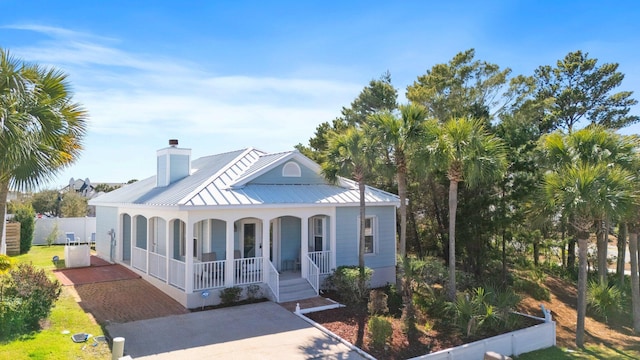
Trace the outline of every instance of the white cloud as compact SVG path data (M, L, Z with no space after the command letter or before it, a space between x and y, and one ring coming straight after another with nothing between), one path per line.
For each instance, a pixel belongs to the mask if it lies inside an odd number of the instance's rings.
M131 53L118 48L118 40L49 26L24 25L10 27L13 29L38 32L47 36L44 41L12 49L15 55L26 60L54 66L67 72L75 92L75 99L89 111L89 140L85 145L85 156L99 156L101 169L114 168L125 169L123 161L136 162L142 158L130 156L132 144L146 154L151 149L163 147L166 139L158 143L159 138L179 137L182 144L193 147L195 156L198 146L221 152L251 146L270 151L286 150L298 143L305 143L314 133L316 126L339 115L341 107L348 105L362 88L362 85L318 77L305 77L299 73L291 77L256 77L234 74L215 74L192 62L147 54ZM83 172L72 177L107 177L91 169L95 160L82 157L75 167ZM144 173L120 176L143 178ZM65 181L70 169L60 176Z

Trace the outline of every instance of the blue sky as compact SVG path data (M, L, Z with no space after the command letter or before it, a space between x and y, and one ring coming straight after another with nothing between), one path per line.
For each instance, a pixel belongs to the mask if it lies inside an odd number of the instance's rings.
M332 1L31 1L0 0L0 47L25 60L54 66L68 73L77 101L83 104L91 116L82 156L48 185L52 188L68 184L69 178L90 178L92 182L122 182L149 177L155 172L155 150L165 147L169 138L178 138L181 146L191 148L193 158L252 146L270 152L291 150L298 143L306 144L320 122L334 120L370 81L388 70L403 102L406 87L437 63L447 62L458 52L475 47L477 58L512 69L512 74L530 75L538 65L552 65L571 51L582 50L603 63L615 61L626 76L620 89L634 91L634 97L640 100L640 5L633 1ZM623 129L623 133L640 133L640 125ZM632 113L640 114L637 106Z

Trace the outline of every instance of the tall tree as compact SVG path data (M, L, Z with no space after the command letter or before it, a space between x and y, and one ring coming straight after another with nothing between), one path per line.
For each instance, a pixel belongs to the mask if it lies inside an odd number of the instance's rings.
M535 97L541 101L547 101L550 105L546 112L546 121L554 128L562 129L571 132L578 123L583 120L587 123L600 125L607 128L619 129L639 121L640 117L629 114L632 105L636 105L638 101L631 97L632 91L612 92L623 83L624 76L618 69L618 63L607 63L597 66L597 59L588 57L588 54L581 51L569 52L563 59L558 60L555 68L547 65L539 67L535 72L533 77L536 84Z
M74 161L81 150L81 143L86 131L86 113L79 104L72 101L72 95L66 74L56 69L27 64L11 56L8 51L0 48L0 215L5 213L8 190L10 186L17 189L27 189L42 184ZM0 234L4 229L4 221L0 221Z
M576 235L578 242L579 266L578 287L576 345L582 347L584 343L586 304L587 260L587 248L590 231L595 219L600 219L603 213L619 216L626 213L636 203L636 196L631 172L617 165L609 166L606 162L596 163L582 157L579 149L574 149L571 145L577 142L575 137L580 137L584 132L597 131L597 129L583 129L577 134L565 134L554 133L541 139L541 146L553 164L545 175L543 183L546 198L550 205L567 218L576 231Z
M548 160L557 165L573 163L598 164L608 167L618 166L629 171L634 171L639 168L637 155L638 143L634 137L620 135L601 126L594 125L587 128L576 131L567 136L559 132L549 134L545 139ZM598 273L601 284L605 284L607 280L607 264L608 228L601 225L612 219L617 220L614 214L609 214L605 208L595 219L597 226Z
M341 111L341 116L335 119L331 122L324 122L317 126L314 137L309 139L309 145L305 146L301 144L295 146L301 153L319 163L323 163L326 159L323 158L326 152L328 145L328 138L331 132L340 132L351 126L359 127L367 122L368 116L375 113L385 111L394 111L397 107L397 91L391 83L391 76L389 72L384 72L379 79L374 79L369 82L352 102L349 107L343 107Z
M365 224L366 220L365 197L366 181L371 175L376 162L378 158L377 151L377 145L373 140L368 127L358 128L352 126L342 133L333 133L329 139L326 160L322 165L322 172L326 179L332 182L339 182L341 176L349 177L356 181L359 191L359 237L358 242L359 246L358 259L360 274L359 284L361 289L365 289L365 263L364 259L365 247Z
M428 122L426 138L429 139L423 151L425 161L432 169L445 171L449 184L449 271L448 294L449 299L453 301L456 297L456 280L455 276L456 264L456 214L458 202L458 184L464 182L467 187L471 188L498 178L506 166L506 155L503 143L499 138L487 132L481 121L460 118L450 120L443 124L439 124L436 120Z
M507 78L512 70L508 69L501 70L498 65L474 59L475 55L475 49L470 49L456 54L452 60L445 64L437 64L416 80L413 84L408 86L406 96L411 102L420 103L427 108L429 116L444 122L452 118L469 118L482 119L488 122L497 114L503 111L509 100L502 96L507 93L503 87L507 82Z
M426 110L420 105L410 103L399 107L400 111L400 117L389 111L385 111L371 115L369 121L376 134L376 138L380 140L380 145L385 148L385 155L389 155L389 161L395 170L398 189L398 193L400 200L400 225L399 254L403 259L406 255L407 200L407 185L408 163L412 150L422 134L423 124L426 119Z

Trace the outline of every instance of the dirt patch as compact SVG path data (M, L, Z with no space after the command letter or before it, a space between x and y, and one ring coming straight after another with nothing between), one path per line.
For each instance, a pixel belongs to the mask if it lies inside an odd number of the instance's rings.
M577 292L574 284L548 275L544 283L550 292L551 301L542 301L527 297L523 299L520 305L520 311L527 313L541 313L540 307L541 303L550 310L556 325L556 336L558 346L575 349L575 336L577 320L576 306L577 302ZM585 321L585 342L595 344L602 344L612 348L621 349L640 350L640 337L633 334L633 329L625 326L619 326L613 327L588 316Z

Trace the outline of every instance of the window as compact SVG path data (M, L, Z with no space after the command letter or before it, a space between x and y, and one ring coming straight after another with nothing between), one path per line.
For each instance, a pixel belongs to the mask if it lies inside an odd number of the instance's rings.
M366 217L365 220L365 254L371 254L375 253L376 242L376 238L375 217Z
M310 251L323 251L324 235L324 219L321 217L313 217L313 241Z
M282 169L282 176L285 177L301 177L301 169L299 165L297 163L290 161L285 164Z

